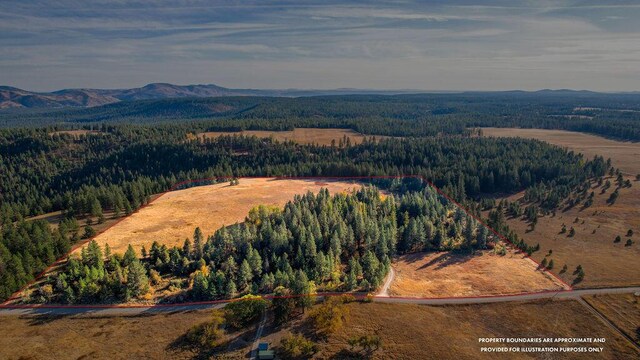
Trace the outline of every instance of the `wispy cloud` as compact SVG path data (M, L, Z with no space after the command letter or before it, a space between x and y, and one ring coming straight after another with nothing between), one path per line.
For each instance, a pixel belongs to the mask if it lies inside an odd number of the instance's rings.
M0 7L0 83L40 90L85 86L114 87L136 86L153 81L184 83L220 83L227 86L256 87L355 87L444 89L486 89L558 87L588 88L599 90L638 90L640 59L640 5L633 1L537 0L494 0L475 2L470 0L392 1L351 1L333 0L302 2L290 0L218 1L191 0L183 1L154 0L150 1L3 0Z

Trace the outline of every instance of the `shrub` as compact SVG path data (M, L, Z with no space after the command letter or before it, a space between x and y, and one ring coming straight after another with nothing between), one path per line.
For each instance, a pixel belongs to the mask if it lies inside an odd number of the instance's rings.
M240 329L257 320L265 310L267 306L267 301L262 298L263 297L252 295L245 295L245 296L236 301L231 302L224 307L224 315L225 323L232 328Z
M284 359L307 359L311 357L317 350L316 345L302 336L303 335L290 335L282 339L280 345L278 349L278 354Z
M382 346L382 342L379 336L375 335L365 335L358 337L353 337L348 340L349 345L351 346L351 350L354 351L356 348L361 355L370 356L373 352L377 350Z
M312 309L309 315L309 317L317 334L323 336L327 336L341 329L349 314L349 309L344 304L344 300L342 296L338 297L329 297L320 305Z
M221 311L216 309L212 314L212 318L210 322L199 324L193 327L187 332L186 337L187 341L192 345L205 348L213 348L220 344L217 342L221 339L224 333L222 329L220 328L223 322L223 316Z

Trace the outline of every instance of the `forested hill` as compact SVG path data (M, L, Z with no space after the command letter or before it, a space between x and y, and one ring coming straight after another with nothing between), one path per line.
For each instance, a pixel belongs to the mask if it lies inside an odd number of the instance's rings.
M463 134L471 127L511 127L557 129L586 132L613 138L640 141L640 93L610 94L586 92L563 91L515 92L488 93L410 94L389 96L377 95L354 95L301 97L297 98L245 96L241 97L179 98L156 100L127 101L90 108L72 108L56 110L0 110L0 127L51 126L81 127L107 123L147 124L201 121L208 130L236 130L247 129L282 130L297 127L329 127L350 128L367 134L401 136L428 136L442 134Z

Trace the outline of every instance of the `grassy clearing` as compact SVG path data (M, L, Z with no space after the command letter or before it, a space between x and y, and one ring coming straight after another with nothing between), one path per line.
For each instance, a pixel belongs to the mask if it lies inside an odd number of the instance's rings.
M593 158L596 154L611 159L615 167L619 168L627 175L633 175L640 174L640 143L625 142L612 140L597 136L576 132L557 130L529 129L503 128L482 128L484 136L505 137L516 137L531 138L545 141L558 146L566 147L570 150L582 153L588 158Z
M494 254L490 251L483 251L472 255L447 252L409 254L401 257L392 264L396 272L396 277L390 288L389 295L394 296L425 297L440 297L493 295L562 289L562 284L551 276L538 270L536 264L526 258L521 254L510 252L503 256Z
M554 260L554 272L570 284L575 278L574 271L578 265L582 265L586 274L584 280L575 287L596 287L640 285L640 269L637 265L640 253L640 183L633 181L633 187L619 189L620 196L613 205L606 203L614 187L602 194L599 187L592 188L595 194L593 205L585 209L580 205L566 211L559 211L554 215L539 217L535 230L530 231L528 223L521 219L507 219L509 226L525 239L528 244L540 243L540 250L531 256L540 262L544 259ZM512 201L522 196L522 193L508 198ZM567 233L561 233L562 224L566 225ZM625 236L630 228L635 233L631 236ZM568 236L571 228L575 230L575 236ZM626 246L627 238L634 242L631 246ZM566 263L567 272L560 272ZM614 242L617 236L621 237L621 242Z
M247 130L239 132L208 132L196 134L199 139L214 138L225 135L236 135L255 136L261 138L272 138L281 142L290 140L302 144L308 144L331 145L333 140L337 146L341 140L344 142L349 138L350 143L355 145L364 142L365 135L350 129L339 129L297 128L291 131L275 131ZM376 138L383 138L383 136L376 136Z
M596 295L584 297L584 299L595 308L610 321L613 323L627 335L640 344L640 335L637 330L640 329L640 295L630 294L608 294L604 295Z
M186 238L192 238L195 227L200 227L205 236L210 235L222 226L244 221L250 209L258 205L266 205L283 206L297 194L303 194L309 191L316 192L323 188L327 188L331 194L354 190L361 185L348 181L300 180L279 180L272 178L259 178L255 179L240 179L239 185L231 186L227 183L196 187L167 193L96 237L99 245L109 244L113 252L124 253L130 243L140 254L140 248L144 246L149 249L154 240L171 247L175 245L181 246Z
M572 282L575 277L573 273L577 265L582 265L586 273L585 279L575 287L598 287L640 285L640 267L636 266L640 255L640 242L638 238L640 231L640 183L634 180L636 174L640 174L640 143L622 142L582 133L557 130L499 128L482 128L484 136L517 137L533 138L558 145L583 154L589 158L598 155L611 159L614 167L618 167L634 185L630 188L619 189L620 196L613 206L606 202L616 185L601 194L601 188L594 187L595 198L592 206L584 209L580 206L564 211L558 211L555 216L547 216L541 217L534 231L529 231L527 223L518 219L508 219L509 225L530 244L540 243L541 249L532 256L538 261L554 259L554 271L557 275L567 264L567 271L559 274L565 281ZM576 234L570 238L567 233L560 233L563 224L574 229ZM524 194L520 193L509 197L510 201L518 199ZM637 234L631 237L625 236L630 228ZM629 238L635 243L630 246L624 246ZM622 240L618 243L613 242L618 235ZM615 178L608 179L613 183Z

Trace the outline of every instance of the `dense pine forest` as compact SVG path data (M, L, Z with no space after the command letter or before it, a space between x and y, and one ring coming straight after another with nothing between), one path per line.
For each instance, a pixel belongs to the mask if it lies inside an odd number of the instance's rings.
M328 127L349 128L366 134L400 136L431 136L441 134L466 134L471 127L511 127L557 129L586 132L613 138L640 141L640 94L614 94L568 91L541 91L531 93L514 91L507 92L394 95L352 95L291 98L249 97L187 98L122 102L93 108L71 108L56 110L0 110L0 127L49 126L60 124L75 127L115 123L140 124L175 123L198 120L206 130L229 130L252 129L279 130L297 127Z
M507 118L521 126L534 125L534 116L509 117L510 112L547 106L557 111L574 111L575 103L567 103L556 97L545 97L528 105L524 101L507 106L500 105L497 98L489 105L483 96L460 95L447 102L439 95L396 96L358 96L293 99L279 98L227 98L162 100L169 104L165 110L153 102L120 103L98 108L0 115L30 125L41 124L38 116L57 123L59 119L92 129L89 134L78 136L54 132L69 125L0 129L0 299L4 299L31 279L82 237L90 237L77 225L77 219L87 216L103 220L105 212L115 217L127 215L149 201L152 195L167 190L180 181L204 178L254 176L339 176L418 175L430 181L477 214L486 204L483 197L528 189L527 195L543 211L553 210L576 189L582 189L587 181L611 171L609 162L602 158L585 159L580 155L534 140L475 137L465 129L470 125L502 125ZM252 137L228 136L202 141L193 138L192 134L209 130L255 128L288 129L298 126L350 127L372 136L359 146L342 141L333 146L302 145ZM619 129L634 132L635 112L627 112L616 120L602 122L605 135L632 138L618 131L614 123L622 121ZM54 231L42 221L24 220L29 217L60 210L64 219L63 225ZM180 117L196 120L143 125L122 124L127 121L174 119L176 103L185 108ZM607 99L616 108L632 108L633 95L616 97L599 97L596 105L605 108ZM188 112L195 105L228 113L214 118L209 115L200 117ZM417 228L430 228L420 216L409 213ZM401 252L422 247L401 241L395 250ZM573 100L593 105L593 98L586 94ZM578 124L583 120L568 121L553 117L550 122ZM405 138L374 139L379 134L401 136ZM477 107L482 107L493 114L485 116ZM590 110L599 117L605 110ZM157 111L152 117L147 108ZM440 249L440 244L425 248Z

